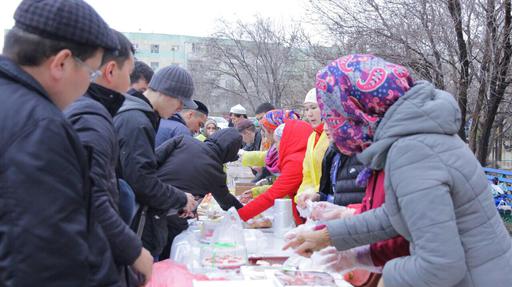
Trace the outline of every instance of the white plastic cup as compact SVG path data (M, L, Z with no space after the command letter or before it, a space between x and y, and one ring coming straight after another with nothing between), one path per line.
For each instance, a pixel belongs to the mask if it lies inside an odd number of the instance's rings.
M291 199L276 199L274 202L274 212L273 227L274 235L277 237L283 237L285 233L295 227L295 223L293 215L293 207Z

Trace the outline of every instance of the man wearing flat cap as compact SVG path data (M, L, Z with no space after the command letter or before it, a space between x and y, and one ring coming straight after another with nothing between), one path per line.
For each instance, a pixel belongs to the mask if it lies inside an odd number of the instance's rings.
M158 256L166 243L167 234L166 215L175 210L182 211L183 216L189 214L195 207L195 201L193 196L161 181L157 176L158 165L155 153L155 137L160 119L170 117L184 108L196 110L197 106L191 98L194 90L192 79L189 73L181 67L173 65L161 69L154 74L145 93L125 94L125 100L114 119L114 124L118 138L120 151L120 161L118 174L133 188L137 201L141 207L148 207L147 215L142 238L143 246L150 251L153 256ZM141 216L140 210L135 218L132 228L137 229Z
M192 136L200 132L200 129L203 127L207 120L209 112L207 106L198 100L194 100L197 106L197 109L184 109L170 118L161 120L156 136L156 147L158 147L168 140L177 136L183 135Z
M118 44L109 27L93 8L82 0L23 0L14 14L15 25L6 35L3 51L0 57L0 172L0 286L119 286L119 280L108 244L102 230L95 220L88 174L88 160L76 134L61 112L86 91L91 80L97 77L103 50L117 50Z

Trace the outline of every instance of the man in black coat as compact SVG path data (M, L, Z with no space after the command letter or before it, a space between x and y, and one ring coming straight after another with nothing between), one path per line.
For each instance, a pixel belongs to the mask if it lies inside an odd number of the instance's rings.
M165 216L172 210L184 210L186 214L191 212L195 206L195 201L193 196L161 181L156 175L158 166L155 154L155 135L160 118L168 118L183 108L197 108L191 98L193 93L193 84L190 74L179 66L169 66L161 69L152 77L149 88L145 93L134 96L125 93L125 101L113 119L118 139L120 151L118 173L133 189L138 203L142 206L148 206L147 218L142 237L143 246L149 250L153 256L158 256L165 244L166 236L166 225ZM142 208L135 219L132 228L137 229L142 213Z
M125 275L126 267L131 265L147 279L151 277L153 259L150 253L142 247L141 241L119 215L119 192L117 183L116 168L119 153L117 138L112 121L113 117L124 102L123 92L129 87L129 80L130 72L133 68L133 57L134 49L128 39L121 32L114 31L120 47L117 51L108 51L104 53L100 70L102 74L89 87L85 95L68 107L64 113L72 124L91 160L92 200L96 210L95 217L102 227L109 242L114 259L121 274ZM140 286L142 282L124 282L128 286ZM122 280L128 277L121 276Z
M18 7L14 15L15 26L7 33L0 62L0 177L0 286L119 286L119 279L106 238L94 216L95 210L91 202L88 161L79 139L61 111L83 94L97 73L104 50L117 50L117 43L108 26L92 7L80 0L66 1L34 1L24 0Z
M156 153L159 167L157 175L162 181L192 194L197 197L203 197L210 192L222 208L226 210L233 206L238 209L244 206L228 191L226 174L223 169L225 163L237 160L240 146L242 142L241 136L235 128L228 128L219 131L214 134L204 142L198 140L189 136L185 135L175 137L167 141L156 149ZM164 259L169 257L170 249L173 238L188 227L187 220L171 215L168 219L168 233L167 244L162 253L159 259Z
M224 164L239 159L237 154L242 141L241 136L235 128L227 128L219 131L203 142L189 136L178 136L166 142L156 150L156 154L159 168L157 174L158 178L164 182L199 197L203 197L210 192L222 208L226 210L233 206L239 209L242 205L229 191L227 185L227 176L224 170Z

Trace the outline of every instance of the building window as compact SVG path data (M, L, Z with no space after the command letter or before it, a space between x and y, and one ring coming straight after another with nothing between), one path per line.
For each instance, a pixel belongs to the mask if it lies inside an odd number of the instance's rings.
M192 51L193 53L197 53L200 52L200 48L199 44L196 43L192 43Z
M159 67L159 62L150 62L150 65L153 70L157 70Z
M159 53L159 45L157 44L151 44L150 51L151 49L151 53Z

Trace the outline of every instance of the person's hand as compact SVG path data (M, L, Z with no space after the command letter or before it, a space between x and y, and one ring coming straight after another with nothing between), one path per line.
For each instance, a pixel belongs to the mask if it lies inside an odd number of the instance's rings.
M283 248L284 251L289 248L293 248L297 254L306 257L310 257L314 251L318 251L327 247L331 245L330 238L327 228L322 229L317 231L309 231L303 232L297 235L296 238L288 242Z
M310 190L300 193L297 197L297 201L296 199L297 206L303 209L307 208L306 202L307 200L314 201L319 201L320 199L320 195L319 193L314 191L315 190Z
M180 214L180 217L186 218L192 216L194 211L197 204L197 203L193 195L189 193L185 193L187 200L186 206L185 206Z
M246 204L250 202L253 198L252 190L248 190L241 194L239 199L242 204Z
M153 262L153 258L149 251L144 248L143 247L139 256L132 265L135 270L143 275L144 281L142 285L143 286L151 279L152 273Z
M285 241L291 241L295 239L296 239L297 236L303 232L309 231L313 231L315 226L308 225L304 224L302 224L294 228L286 233L284 236Z
M313 255L317 264L323 267L328 271L334 272L351 271L357 267L357 253L355 249L351 249L343 251L339 251L332 247L328 247L324 249L317 252Z
M329 220L340 219L348 217L353 216L355 212L355 209L349 208L343 206L339 206L328 202L320 202L315 204L311 213L311 219L316 220L320 220L324 221Z

